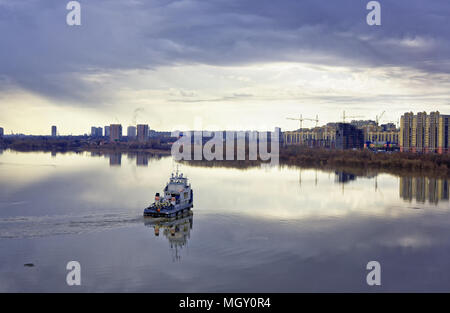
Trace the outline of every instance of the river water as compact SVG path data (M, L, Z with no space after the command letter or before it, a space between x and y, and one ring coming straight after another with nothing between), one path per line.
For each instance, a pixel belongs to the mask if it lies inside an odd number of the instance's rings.
M182 165L181 170L189 177L194 193L194 207L192 215L155 227L150 219L142 217L143 208L152 202L156 192L161 192L176 165L170 157L157 158L142 154L95 155L87 152L62 154L3 151L0 155L0 292L24 291L89 292L117 291L168 292L245 292L450 291L450 225L449 180L427 177L398 176L386 174L333 171L287 167L251 168L213 167ZM78 261L81 266L81 286L68 286L66 265L69 261ZM381 286L369 286L366 281L368 261L378 261L381 267Z

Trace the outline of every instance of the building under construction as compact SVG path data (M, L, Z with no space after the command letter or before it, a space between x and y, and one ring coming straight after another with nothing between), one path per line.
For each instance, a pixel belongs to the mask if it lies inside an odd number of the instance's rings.
M334 148L336 141L336 125L330 123L325 126L317 127L309 129L305 128L293 131L287 131L283 133L283 143L290 145L302 145L310 147L315 147Z
M303 128L293 131L287 131L283 133L284 144L291 145L301 145L309 147L337 148L342 149L347 149L367 147L394 147L399 145L399 131L393 123L384 124L379 126L373 121L353 121L350 123L329 123L324 126L309 128Z
M347 123L338 123L336 129L336 141L335 148L340 150L355 149L362 149L364 146L364 135L363 130L351 124Z

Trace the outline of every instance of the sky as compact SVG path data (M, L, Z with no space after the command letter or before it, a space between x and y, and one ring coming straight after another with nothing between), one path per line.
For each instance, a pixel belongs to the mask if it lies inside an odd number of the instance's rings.
M405 111L438 111L450 114L450 2L446 0L381 0L381 26L369 26L366 21L368 0L177 0L81 0L81 26L69 26L66 22L68 0L0 0L0 125L6 133L49 134L51 125L57 125L60 135L90 133L90 127L120 123L125 127L142 122L157 130L200 129L270 130L277 126L287 131L298 128L298 122L286 118L293 117L319 118L319 124L341 121L343 112L358 119L373 119L384 110L383 122L396 122ZM304 121L303 127L312 127L316 122Z

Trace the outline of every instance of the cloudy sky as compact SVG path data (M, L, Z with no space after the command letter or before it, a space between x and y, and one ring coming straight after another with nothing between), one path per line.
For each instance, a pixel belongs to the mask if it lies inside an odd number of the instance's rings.
M320 123L339 120L343 112L369 119L386 110L383 122L396 121L404 111L435 110L450 114L450 2L446 0L381 0L382 26L368 26L366 22L368 0L147 0L81 0L81 26L67 26L66 20L68 0L0 0L0 123L6 133L49 134L51 125L57 125L61 134L86 134L92 125L148 123L152 129L165 130L192 128L269 129L279 126L286 130L297 128L298 123L285 119L290 116L319 117ZM313 126L315 122L305 122L303 126Z

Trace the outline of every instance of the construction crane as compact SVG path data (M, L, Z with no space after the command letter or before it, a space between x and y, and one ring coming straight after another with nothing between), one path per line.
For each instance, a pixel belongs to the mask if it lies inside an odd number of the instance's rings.
M380 123L381 119L386 111L383 111L381 114L376 116L376 126L379 126L379 121Z
M316 122L316 127L318 126L319 118L318 120L318 116L317 114L315 119L307 118L303 118L301 114L300 117L301 118L292 118L288 117L287 119L292 120L296 120L300 122L300 129L302 129L302 127L303 121L308 120L308 121L312 121Z
M317 127L319 122L318 116L317 114L315 119L306 119L308 120L316 122L315 123L315 127Z
M345 113L345 109L343 112L342 118L343 116L343 123L345 123L346 118L363 118L363 116L346 116Z
M300 129L302 129L302 125L304 118L303 120L302 115L300 115L300 118L291 118L289 117L286 119L291 120L296 120L300 122Z

